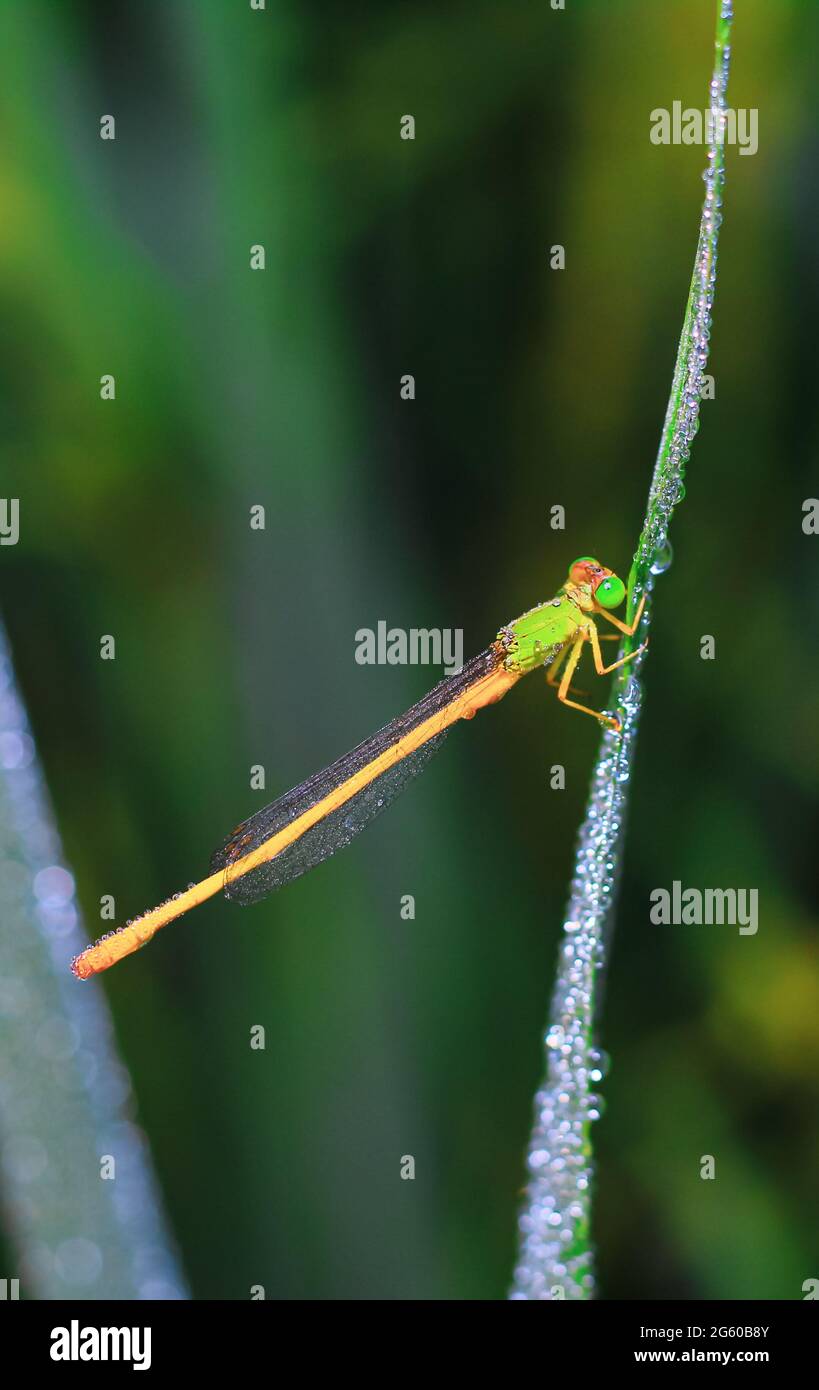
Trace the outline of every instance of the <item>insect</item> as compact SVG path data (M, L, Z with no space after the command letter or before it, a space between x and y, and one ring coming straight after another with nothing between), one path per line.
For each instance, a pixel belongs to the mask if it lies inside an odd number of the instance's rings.
M643 597L630 626L611 613L626 597L624 582L590 556L574 561L558 594L502 628L489 648L439 684L419 702L356 748L255 814L232 831L211 858L211 875L86 949L71 962L75 975L82 979L106 969L147 943L160 928L223 889L227 898L242 904L254 903L311 869L351 842L429 762L453 724L500 700L521 677L539 668L547 669L547 680L565 705L590 715L619 732L617 718L572 700L571 681L586 642L590 645L597 675L606 675L638 657L648 643L606 666L599 643L616 634L599 634L595 620L601 617L626 636L635 635L643 612Z

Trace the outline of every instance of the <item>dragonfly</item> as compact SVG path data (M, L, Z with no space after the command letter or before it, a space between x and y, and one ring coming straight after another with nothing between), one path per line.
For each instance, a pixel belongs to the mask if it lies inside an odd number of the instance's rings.
M524 675L545 667L547 681L564 705L593 717L619 734L618 718L575 701L571 681L586 644L590 647L596 673L602 677L633 661L646 647L648 641L606 666L602 657L601 640L621 640L618 635L598 632L596 619L603 619L627 637L634 636L641 620L646 596L640 601L630 626L612 613L627 596L622 579L591 556L575 559L558 594L502 627L490 647L437 685L415 705L358 746L235 827L211 857L209 876L91 945L70 963L76 977L84 980L108 968L146 944L159 929L222 890L226 898L244 905L258 902L347 846L428 764L454 724L499 701Z

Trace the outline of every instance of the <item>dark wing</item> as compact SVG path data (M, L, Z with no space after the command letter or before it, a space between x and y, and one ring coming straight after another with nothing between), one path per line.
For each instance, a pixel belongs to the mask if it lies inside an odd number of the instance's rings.
M230 867L326 797L406 735L447 706L477 682L497 669L501 657L492 647L468 663L460 672L444 679L417 704L321 772L316 774L237 826L210 858L211 872L225 870L225 896L242 904L251 904L298 877L350 843L425 767L441 746L448 730L440 732L378 776L274 857L244 875L231 880Z

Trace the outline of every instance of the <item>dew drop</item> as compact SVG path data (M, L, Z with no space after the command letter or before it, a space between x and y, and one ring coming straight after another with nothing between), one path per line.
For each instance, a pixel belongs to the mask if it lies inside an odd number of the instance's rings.
M673 550L670 542L667 539L655 556L650 568L650 573L654 575L659 575L665 573L669 568L673 560Z

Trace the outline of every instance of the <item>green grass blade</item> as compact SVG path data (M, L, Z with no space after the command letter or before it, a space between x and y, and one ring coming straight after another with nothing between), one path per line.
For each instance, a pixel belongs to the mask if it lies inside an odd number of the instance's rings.
M530 1179L520 1221L520 1248L510 1296L514 1299L583 1299L595 1296L594 1255L590 1234L593 1169L591 1127L600 1110L597 1089L605 1069L603 1056L595 1047L596 982L606 962L612 914L623 849L629 780L633 761L642 691L639 676L642 656L615 677L611 708L621 721L622 735L604 731L580 834L546 1041L546 1078L535 1099L535 1119L528 1152ZM720 137L729 70L732 11L730 0L718 0L714 66L709 93L716 137L707 149L706 190L694 267L668 404L643 527L629 580L629 617L645 592L647 608L638 635L624 642L623 651L631 650L648 635L654 579L667 566L669 525L675 506L684 494L683 477L696 430L709 342L724 173L724 143Z
M81 986L71 975L67 964L85 939L77 907L73 879L64 864L59 837L21 696L16 686L4 629L0 622L0 1044L0 1138L2 1142L2 1210L8 1241L8 1263L1 1277L19 1281L19 1288L4 1297L43 1300L175 1300L189 1297L163 1211L145 1138L134 1120L130 1077L117 1051L111 1020L102 990L94 981Z

